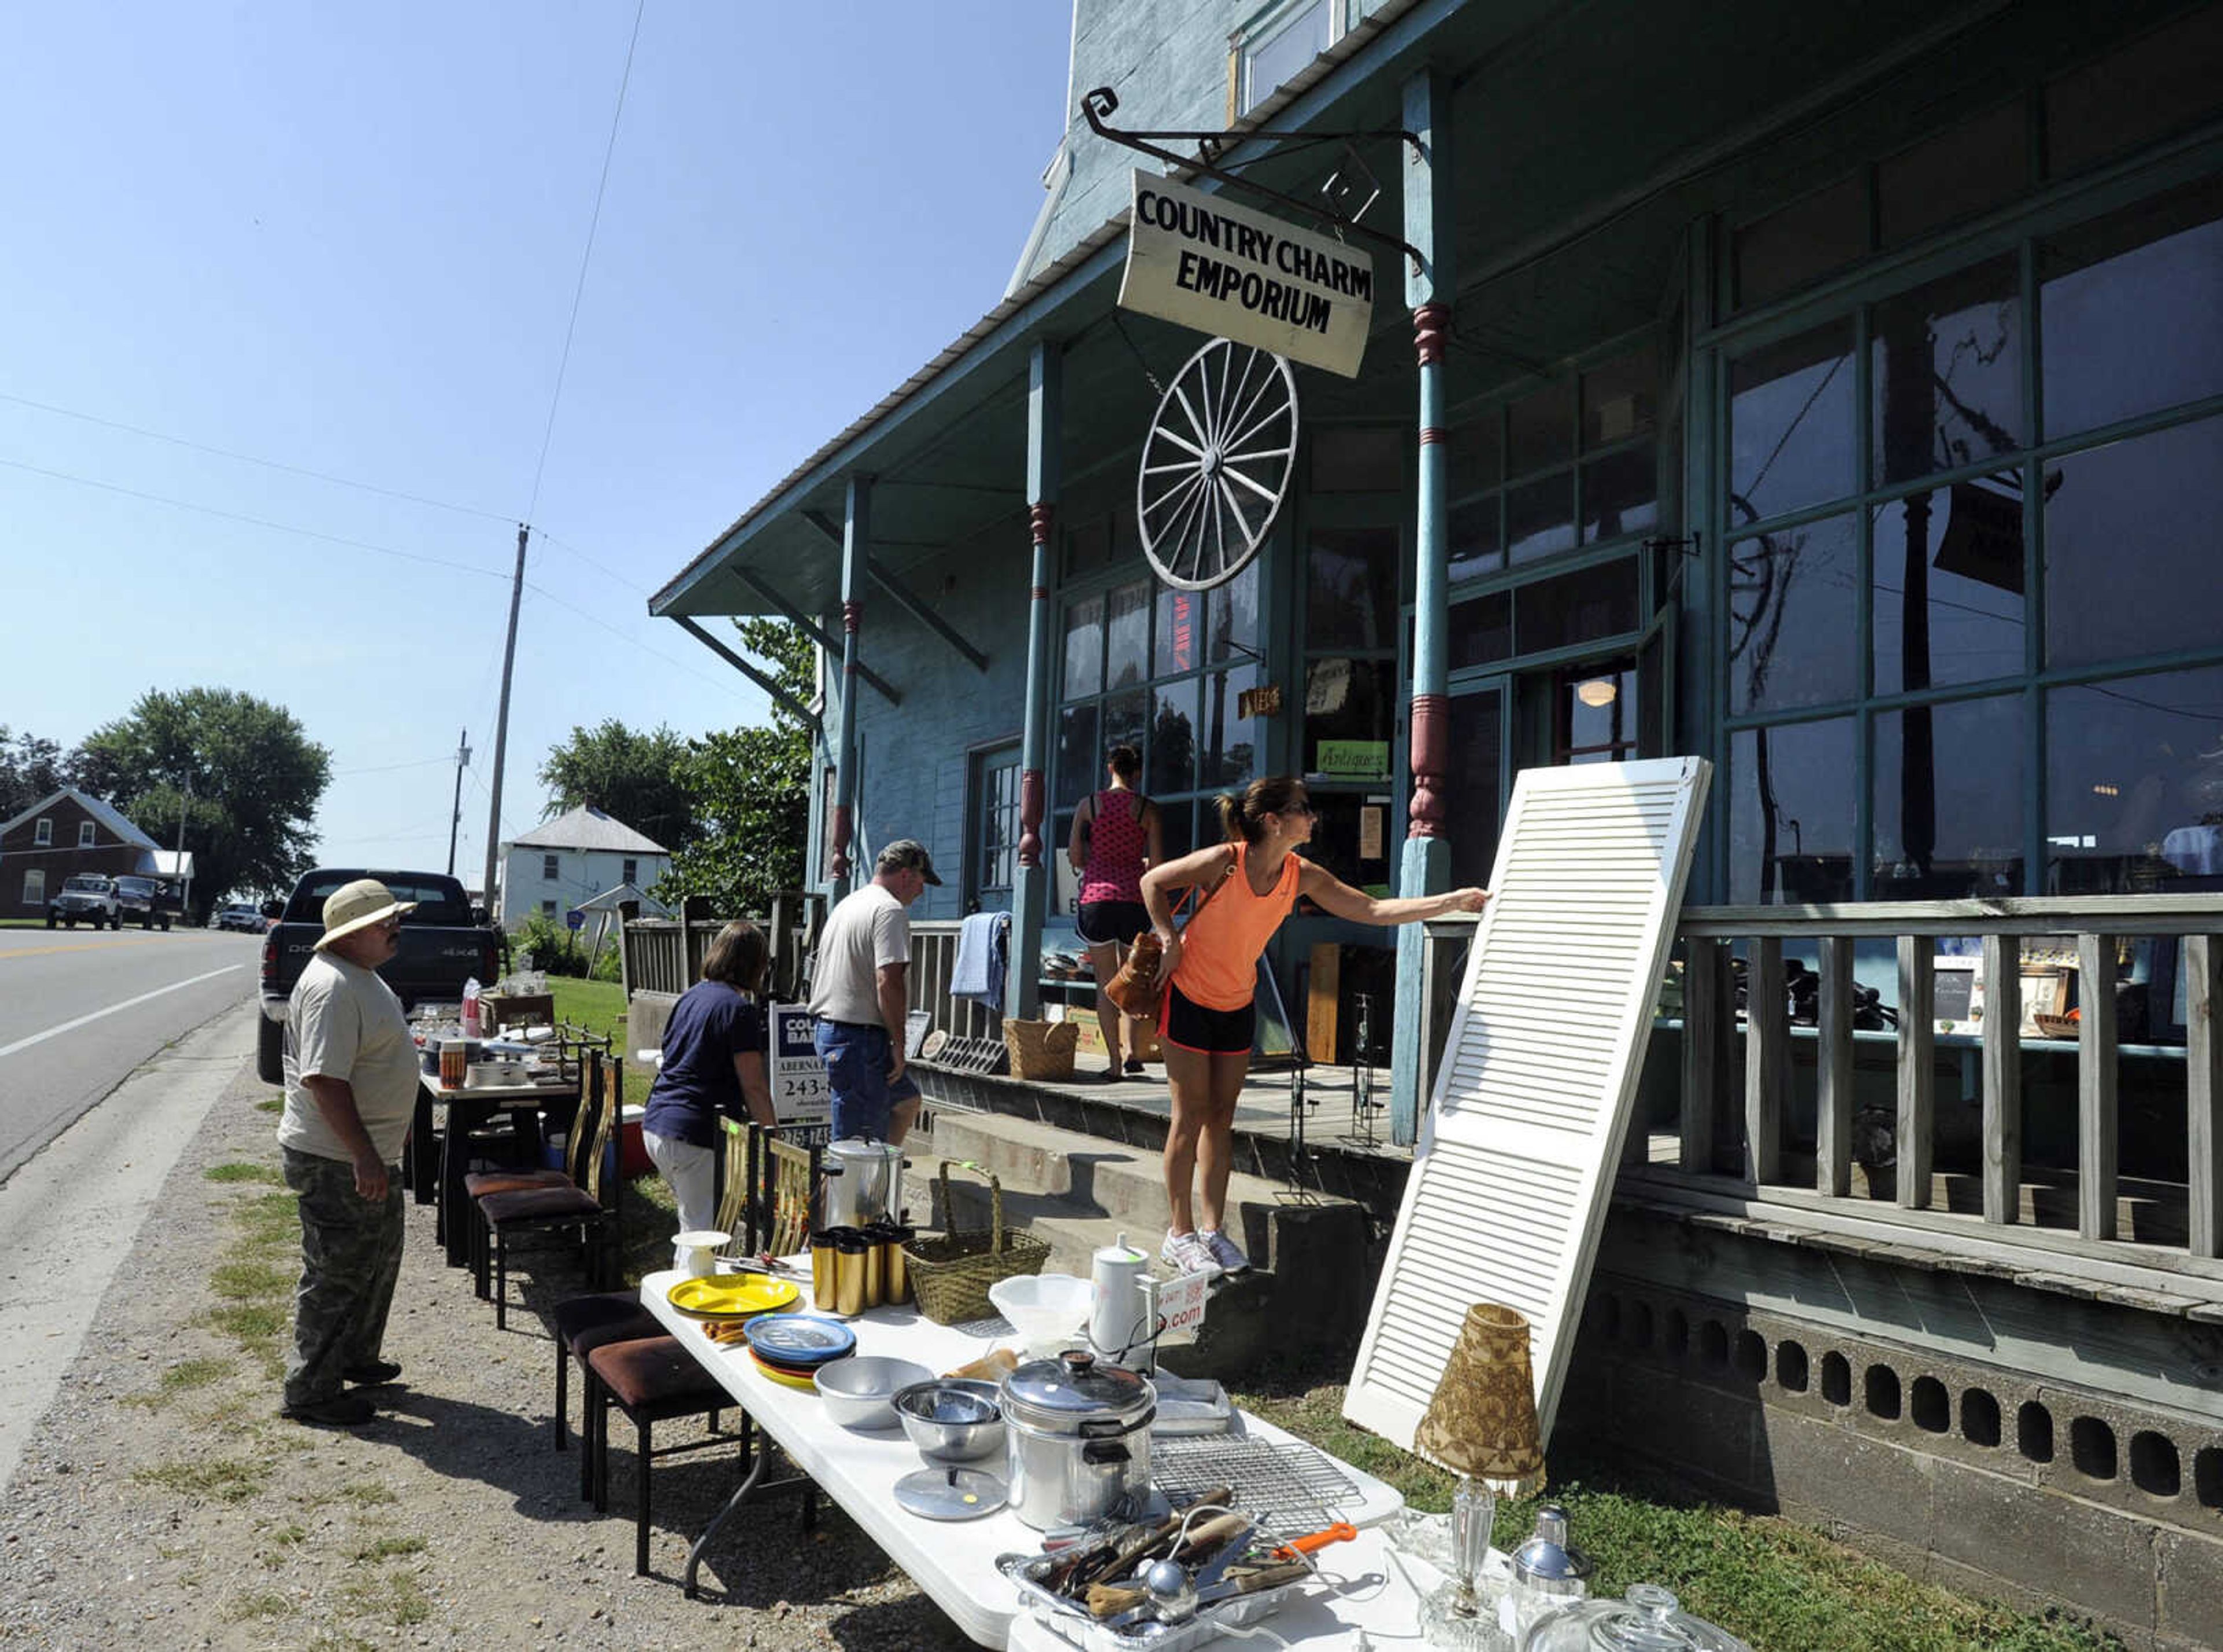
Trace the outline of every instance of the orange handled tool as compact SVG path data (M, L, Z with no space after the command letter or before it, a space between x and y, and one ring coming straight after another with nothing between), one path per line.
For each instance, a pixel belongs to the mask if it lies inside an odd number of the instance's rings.
M1357 1529L1350 1523L1339 1522L1318 1532L1295 1539L1272 1550L1272 1558L1280 1561L1289 1561L1337 1542L1355 1538L1357 1535Z

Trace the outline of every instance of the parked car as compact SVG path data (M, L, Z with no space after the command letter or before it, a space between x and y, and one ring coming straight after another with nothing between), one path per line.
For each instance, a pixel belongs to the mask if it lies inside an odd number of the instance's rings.
M255 933L264 933L269 923L258 907L251 903L227 903L216 913L211 927L220 930L235 930Z
M52 929L60 922L65 927L74 928L79 921L120 929L122 918L115 879L91 873L70 876L47 904L46 927Z
M461 883L452 876L426 872L350 868L321 868L304 875L287 900L267 903L262 912L275 920L265 937L261 969L261 1019L257 1048L257 1074L265 1083L281 1084L284 1022L290 994L324 933L322 909L326 899L345 884L364 877L377 878L400 901L418 903L402 920L400 950L379 971L408 1008L421 1002L459 1003L468 979L490 983L500 977L505 941L483 908L472 906Z
M169 929L173 920L182 917L182 902L174 889L166 880L126 874L115 879L120 918L136 921L142 929Z

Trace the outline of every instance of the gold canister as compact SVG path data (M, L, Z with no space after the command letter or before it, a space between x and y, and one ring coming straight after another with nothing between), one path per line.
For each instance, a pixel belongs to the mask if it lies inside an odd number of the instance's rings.
M840 1316L853 1317L865 1311L868 1253L870 1248L860 1234L846 1229L837 1243L835 1294L832 1310Z
M864 1288L865 1307L868 1310L878 1307L885 1301L885 1266L884 1249L872 1229L865 1232L865 1282Z
M900 1226L887 1228L883 1247L885 1261L885 1300L891 1304L902 1304L910 1297L910 1283L908 1277L908 1259L904 1247L916 1235L914 1228Z
M822 1229L811 1234L812 1306L822 1311L830 1310L838 1295L837 1276L838 1229Z

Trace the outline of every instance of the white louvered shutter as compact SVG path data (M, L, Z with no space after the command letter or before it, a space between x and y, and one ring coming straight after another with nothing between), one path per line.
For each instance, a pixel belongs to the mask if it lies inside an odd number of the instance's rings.
M1517 776L1487 907L1477 928L1400 1213L1344 1407L1348 1418L1409 1449L1470 1303L1495 1301L1529 1319L1540 1423L1548 1440L1591 1264L1684 893L1711 764L1695 757L1522 770Z

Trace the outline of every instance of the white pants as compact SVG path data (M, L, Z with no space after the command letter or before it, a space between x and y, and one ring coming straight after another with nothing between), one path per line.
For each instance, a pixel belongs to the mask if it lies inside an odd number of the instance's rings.
M715 1220L715 1156L714 1149L664 1138L644 1129L642 1140L649 1155L674 1192L678 1206L678 1232L711 1230Z

